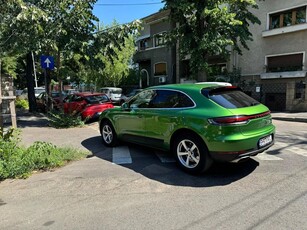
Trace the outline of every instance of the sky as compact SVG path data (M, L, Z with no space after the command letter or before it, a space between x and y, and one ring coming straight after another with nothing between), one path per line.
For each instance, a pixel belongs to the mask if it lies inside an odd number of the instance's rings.
M99 18L100 23L102 22L104 26L112 24L114 19L120 24L131 22L137 19L140 19L154 13L159 11L164 5L160 0L98 0L94 7L93 14Z

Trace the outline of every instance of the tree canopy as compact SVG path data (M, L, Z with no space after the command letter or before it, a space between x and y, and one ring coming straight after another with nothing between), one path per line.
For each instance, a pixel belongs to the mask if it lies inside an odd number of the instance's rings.
M105 27L101 26L99 30L95 35L96 39L94 40L99 44L94 44L95 54L93 58L95 65L96 74L93 75L93 80L98 87L107 86L118 86L121 81L129 74L129 66L131 65L132 57L135 51L135 46L134 42L135 38L135 34L138 30L140 23L137 21L127 25L120 25L115 21L109 26ZM104 42L108 42L107 44Z
M99 78L104 77L99 72L108 65L109 61L120 60L121 52L124 49L130 35L134 34L139 26L139 22L134 22L124 25L119 25L109 30L97 31L98 19L92 14L93 6L98 0L1 0L0 21L0 60L16 54L26 57L26 64L30 109L35 111L35 106L30 106L35 103L33 83L31 52L34 52L37 56L44 55L50 55L55 57L55 70L51 74L55 79L64 80L69 77L77 81L92 81L92 76ZM15 59L11 58L5 66L5 70L9 68L14 68L13 63ZM99 59L99 55L105 57Z
M168 36L168 43L175 44L178 40L181 57L190 56L190 67L193 75L197 76L198 73L207 69L208 65L208 57L215 55L220 55L221 57L228 58L231 51L231 47L241 55L242 47L248 49L247 42L252 40L252 35L249 31L249 25L256 23L260 24L260 20L250 12L250 9L258 7L255 0L205 0L164 0L166 9L170 9L170 20L177 23L176 28L171 31Z

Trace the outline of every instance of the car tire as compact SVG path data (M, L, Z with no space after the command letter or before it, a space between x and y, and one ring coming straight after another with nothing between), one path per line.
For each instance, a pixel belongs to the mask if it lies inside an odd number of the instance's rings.
M210 156L207 148L203 140L195 134L191 133L187 133L182 135L178 135L173 142L172 151L180 168L181 168L186 172L192 174L199 174L204 172L208 170L212 164L212 160Z
M112 147L116 146L118 142L117 135L112 125L109 121L102 121L100 128L100 131L102 139L103 144L108 147Z

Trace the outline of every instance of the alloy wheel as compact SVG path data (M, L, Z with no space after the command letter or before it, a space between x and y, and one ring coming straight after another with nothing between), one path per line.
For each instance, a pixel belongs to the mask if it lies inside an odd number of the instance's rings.
M177 146L177 155L180 162L184 167L191 169L197 167L200 161L200 152L196 144L190 140L187 139L181 140Z
M103 140L108 144L111 144L113 140L113 133L112 128L108 125L107 124L103 126L102 133Z

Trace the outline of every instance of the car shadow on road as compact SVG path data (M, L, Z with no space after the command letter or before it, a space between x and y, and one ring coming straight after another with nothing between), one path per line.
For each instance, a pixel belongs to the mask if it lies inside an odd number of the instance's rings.
M135 160L134 157L131 164L122 164L121 167L124 167L134 171L150 179L169 185L193 187L202 187L223 186L228 185L244 178L250 174L259 166L258 162L252 159L247 160L241 163L214 163L212 167L205 173L201 175L191 175L184 172L174 163L163 163L156 156L153 149L150 148L123 143L122 146L128 146L131 151L139 152L138 158L137 156ZM91 151L93 155L101 159L112 163L112 149L104 146L101 141L101 137L97 136L84 140L81 144L90 151ZM98 146L97 143L101 143Z

